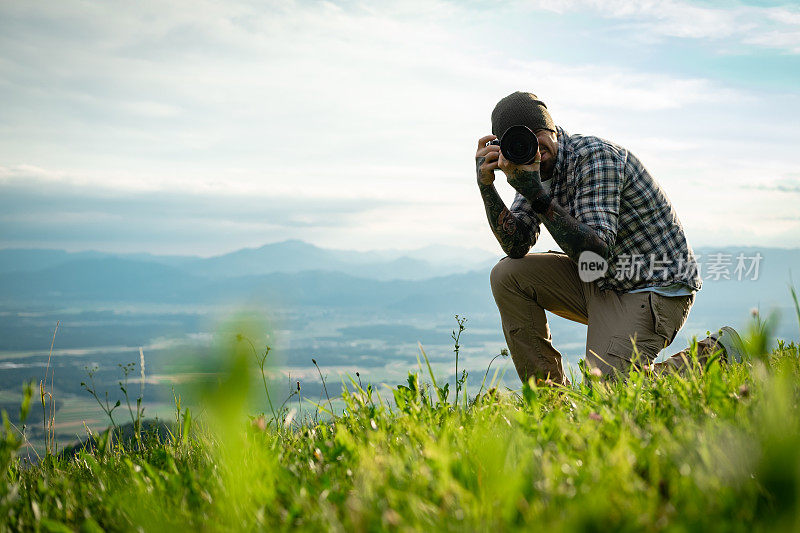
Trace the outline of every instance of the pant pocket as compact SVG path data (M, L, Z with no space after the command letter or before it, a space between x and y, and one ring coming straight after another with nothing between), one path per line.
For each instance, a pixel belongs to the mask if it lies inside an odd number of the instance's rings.
M596 354L596 358L588 356L593 366L598 366L604 374L612 374L616 372L626 375L633 369L640 369L651 364L664 346L664 341L659 335L648 334L635 337L635 342L629 337L616 336L609 339L608 346L604 353Z
M686 320L694 300L694 295L669 297L650 292L649 294L650 304L654 325L653 331L667 340L666 344L671 343Z

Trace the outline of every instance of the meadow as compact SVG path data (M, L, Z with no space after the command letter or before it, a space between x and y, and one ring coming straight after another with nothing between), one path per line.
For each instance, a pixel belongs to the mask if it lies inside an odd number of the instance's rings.
M570 387L544 387L529 383L516 390L499 387L502 352L480 378L478 390L465 390L465 374L457 369L463 322L453 332L456 371L447 382L432 371L422 346L418 365L403 384L378 390L358 375L348 375L339 395L328 382L320 402L304 399L313 409L300 416L297 393L281 398L264 377L270 366L270 349L252 341L246 328L226 340L210 377L175 395L174 418L162 433L143 429L138 438L115 429L93 434L92 445L72 453L48 453L48 446L31 462L20 450L25 443L18 426L5 422L0 450L0 513L3 530L73 531L128 530L159 531L165 530L464 531L550 529L572 531L707 531L797 530L800 526L800 412L800 356L797 345L774 340L769 321L756 318L746 339L748 356L742 364L727 364L716 358L684 375L654 373L648 369L632 372L626 380L607 380L584 369ZM134 390L129 390L131 404L118 406L117 422L129 414L134 428L142 422ZM25 386L20 416L40 406L41 390ZM254 397L262 407L253 412Z

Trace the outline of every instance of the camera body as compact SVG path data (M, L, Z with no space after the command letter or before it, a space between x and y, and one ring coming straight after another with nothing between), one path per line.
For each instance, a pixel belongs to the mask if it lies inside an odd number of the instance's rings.
M515 164L520 165L530 164L534 161L538 150L538 140L534 132L526 126L522 125L514 125L507 129L500 137L487 143L487 145L496 145L500 146L501 152L506 159Z

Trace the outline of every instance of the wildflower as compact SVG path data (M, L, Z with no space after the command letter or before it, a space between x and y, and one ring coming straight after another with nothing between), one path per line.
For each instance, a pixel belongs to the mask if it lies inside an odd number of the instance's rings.
M590 374L595 377L600 377L602 376L602 372L599 368L595 367L591 369Z
M598 422L603 420L602 416L599 414L595 412L591 412L589 415L589 418Z
M262 415L259 416L252 421L252 425L262 431L265 431L267 426L265 417Z

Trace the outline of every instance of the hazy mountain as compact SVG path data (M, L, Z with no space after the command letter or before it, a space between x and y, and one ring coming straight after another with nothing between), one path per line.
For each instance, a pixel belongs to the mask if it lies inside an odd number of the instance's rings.
M430 245L425 247L413 250L383 250L368 253L377 258L389 260L401 257L407 257L441 265L452 265L456 263L463 263L484 266L491 262L493 264L503 255L498 245L497 253L491 253L479 248L468 248L444 245Z
M70 253L62 250L42 249L0 249L0 274L19 271L26 272L41 270L68 262L83 259L97 258L105 255L98 252L86 252Z
M111 306L131 303L214 305L221 303L250 302L270 308L314 308L359 310L369 317L371 313L398 312L412 316L442 311L465 313L493 311L494 306L488 284L489 267L494 260L471 272L459 272L454 267L447 276L432 276L441 269L408 256L375 263L375 254L354 253L352 261L347 261L345 252L321 249L298 241L288 241L254 249L249 249L211 258L168 258L162 263L157 255L146 260L37 250L27 256L19 251L3 250L0 259L12 258L0 276L0 300L6 309L23 309L30 305L70 306L74 304L103 303ZM697 250L704 268L704 286L697 298L691 320L702 320L710 330L726 322L741 321L752 308L760 307L763 312L778 306L790 325L794 314L788 287L792 269L800 279L800 249L748 248L721 250L701 248ZM749 256L762 254L757 280L736 278L733 272L736 254L741 252ZM708 279L708 258L713 252L729 255L729 279ZM52 265L35 271L7 272L10 263L19 268L32 265L35 258Z
M74 301L120 302L137 301L172 301L177 297L198 288L199 280L184 271L163 264L112 257L102 257L93 259L77 259L32 272L12 272L0 274L0 290L2 302L16 301L30 303L35 301L66 305Z
M81 260L31 273L11 273L0 275L0 290L3 304L10 307L16 302L31 304L47 304L66 307L71 305L93 303L119 304L141 302L174 304L205 303L256 302L268 308L306 306L337 308L351 308L428 312L446 305L457 305L459 309L483 305L490 296L486 272L476 272L415 281L407 280L383 281L357 277L339 272L311 271L292 273L274 273L256 276L222 277L214 280L189 274L170 266L113 258Z
M297 240L269 244L258 248L246 248L222 255L206 258L194 256L165 256L146 254L112 254L97 252L85 252L71 253L59 250L21 249L0 249L0 274L15 272L32 272L81 260L113 258L165 265L180 269L188 274L215 279L226 277L258 275L279 272L327 271L340 272L365 278L386 280L397 279L423 279L458 272L464 272L489 265L498 259L494 255L483 250L452 247L429 247L408 251L391 250L363 252L325 249Z
M430 263L405 257L393 259L380 259L376 254L360 252L348 252L324 249L301 241L291 240L285 242L270 244L257 248L249 248L218 256L207 258L196 258L183 264L182 268L193 274L213 278L245 276L281 272L287 273L322 270L354 274L373 279L419 279L436 275L436 270Z

